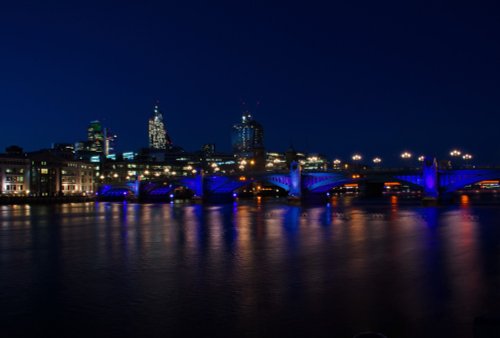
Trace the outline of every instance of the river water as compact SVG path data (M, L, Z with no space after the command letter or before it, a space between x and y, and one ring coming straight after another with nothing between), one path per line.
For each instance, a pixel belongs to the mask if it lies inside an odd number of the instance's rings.
M368 330L383 332L390 338L437 337L472 337L473 321L476 316L497 311L500 303L500 206L472 206L464 200L462 204L440 207L423 207L417 204L390 203L374 204L355 204L346 199L313 206L294 206L278 201L251 201L221 205L102 203L24 206L0 206L0 329L3 337L329 337L349 338L358 332Z

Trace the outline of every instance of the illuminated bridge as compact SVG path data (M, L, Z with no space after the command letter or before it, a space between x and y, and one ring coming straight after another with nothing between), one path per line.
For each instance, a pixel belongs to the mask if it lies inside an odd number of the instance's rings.
M422 190L424 199L437 199L451 194L465 187L482 181L500 179L500 169L462 169L458 170L446 169L439 169L436 160L424 165L422 169L386 169L364 170L358 173L354 171L310 172L302 172L300 166L295 162L291 164L289 172L270 172L239 175L204 175L200 169L196 176L186 177L175 177L153 181L136 181L119 184L110 184L99 186L98 195L105 197L133 196L141 198L155 198L172 197L175 190L181 188L189 190L195 198L203 199L213 196L234 196L238 190L255 182L274 185L285 190L291 198L300 199L308 196L325 194L334 188L353 183L382 189L385 182L397 182Z

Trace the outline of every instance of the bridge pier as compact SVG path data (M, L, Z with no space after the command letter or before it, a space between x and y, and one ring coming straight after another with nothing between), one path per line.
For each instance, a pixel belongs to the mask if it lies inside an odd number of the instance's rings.
M423 198L422 200L424 204L429 205L433 205L437 204L439 196L439 189L438 168L437 161L435 157L431 163L426 162L423 166Z
M136 197L136 198L140 198L140 180L141 179L137 178L134 183L133 188L133 192Z
M193 183L194 183L192 187L194 194L193 198L192 199L196 201L201 201L204 199L205 195L205 185L204 172L202 168L198 169Z
M298 162L294 161L290 164L290 187L288 195L288 200L291 201L300 201L302 197L302 187L301 172L301 168Z

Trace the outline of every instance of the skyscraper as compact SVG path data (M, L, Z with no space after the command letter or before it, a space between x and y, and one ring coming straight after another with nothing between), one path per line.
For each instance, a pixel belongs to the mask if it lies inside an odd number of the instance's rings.
M172 144L171 140L166 130L163 120L162 114L159 110L158 103L154 107L154 112L153 116L149 120L148 128L149 142L149 148L154 149L162 149L164 150Z
M107 156L114 150L114 142L117 136L111 133L108 128L103 127L101 122L97 120L91 121L87 129L87 133L88 139L87 145L85 146L86 150L98 153L102 153Z
M89 144L89 149L90 151L102 153L104 149L104 129L100 121L96 120L95 121L91 121L87 129L87 137Z
M256 121L248 111L247 111L242 114L240 123L233 125L232 138L232 147L235 154L243 156L251 156L256 150L265 148L264 147L263 141L264 133L262 125Z

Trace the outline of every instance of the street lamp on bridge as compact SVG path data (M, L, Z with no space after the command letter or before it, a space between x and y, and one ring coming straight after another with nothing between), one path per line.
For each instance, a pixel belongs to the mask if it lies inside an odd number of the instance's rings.
M465 165L465 167L469 167L470 163L469 161L472 160L473 156L470 154L467 153L462 156L462 157L464 161Z
M374 157L376 158L372 158L374 159L372 160L374 164L374 166L378 168L379 167L381 162L382 162L382 159L379 157Z
M353 168L359 170L361 168L360 161L362 160L362 156L359 154L354 154L352 157L353 164Z
M417 162L418 160L418 165L419 167L423 167L424 166L424 162L426 158L424 155L420 155L419 157L418 155Z
M411 162L409 162L413 155L409 152L407 151L405 151L400 155L404 162L405 162L404 166L410 165Z
M457 164L458 164L456 159L458 159L462 154L462 152L461 151L457 149L454 149L450 151L449 155L451 156L452 160L450 162L450 166L452 167Z
M405 159L409 159L413 156L412 155L410 152L406 151L401 154L401 158Z
M360 161L362 158L363 157L359 154L355 154L352 156L352 160L355 161Z

